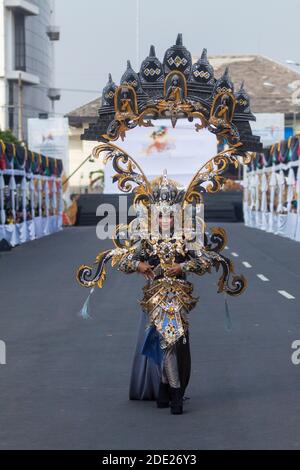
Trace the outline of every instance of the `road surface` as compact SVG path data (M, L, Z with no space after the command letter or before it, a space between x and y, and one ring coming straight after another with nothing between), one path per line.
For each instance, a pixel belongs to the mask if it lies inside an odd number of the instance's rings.
M223 295L216 295L217 275L194 278L200 300L198 306L191 315L192 377L188 392L189 398L183 416L171 416L168 410L157 410L152 402L129 402L128 385L140 314L137 300L144 280L136 275L129 276L110 270L104 289L95 293L92 302L92 319L85 321L79 318L78 313L88 293L75 282L74 275L77 265L92 262L98 252L110 246L110 242L97 241L94 227L67 229L63 232L22 246L0 257L1 310L0 317L0 340L5 341L7 350L7 364L0 366L0 449L7 449L296 449L300 448L299 420L300 416L300 366L292 365L292 342L300 339L300 244L237 224L224 224L229 236L227 255L233 257L237 272L243 272L249 280L248 290L243 296L229 299L232 322L231 332L227 330Z

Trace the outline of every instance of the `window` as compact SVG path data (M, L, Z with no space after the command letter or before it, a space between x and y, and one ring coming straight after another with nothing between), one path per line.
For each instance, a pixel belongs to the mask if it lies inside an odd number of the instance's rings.
M25 16L21 14L15 14L15 69L17 70L26 71L26 53L25 32Z

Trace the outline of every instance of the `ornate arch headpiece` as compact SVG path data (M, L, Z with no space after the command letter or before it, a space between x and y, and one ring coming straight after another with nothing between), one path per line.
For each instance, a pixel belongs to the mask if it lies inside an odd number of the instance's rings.
M191 122L196 121L195 130L206 128L218 137L219 142L225 141L232 147L238 148L242 152L259 152L262 148L260 137L252 135L250 122L255 120L255 116L251 113L249 97L243 83L236 93L230 77L228 67L220 78L215 77L213 68L209 62L206 49L204 49L199 60L193 64L191 54L183 44L182 34L178 34L176 44L167 49L162 63L156 56L154 45L150 49L149 55L142 63L137 74L133 69L129 60L127 64L127 68L121 79L119 86L114 83L110 74L108 82L103 91L98 121L87 129L81 137L85 140L104 142L115 141L120 137L124 139L128 131L138 126L152 126L152 120L159 118L169 118L175 128L178 118L186 118Z

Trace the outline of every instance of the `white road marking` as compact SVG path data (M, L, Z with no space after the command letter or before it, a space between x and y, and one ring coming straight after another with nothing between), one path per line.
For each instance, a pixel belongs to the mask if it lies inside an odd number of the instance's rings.
M269 279L265 276L262 274L257 274L257 277L263 281L264 282L269 282Z
M295 297L287 292L283 290L280 290L277 292L286 298L290 300L295 299Z
M239 257L239 255L237 253L233 252L230 254L235 257Z
M249 263L245 261L241 263L247 268L252 268L252 265Z
M227 246L225 246L225 250L229 250L229 247Z

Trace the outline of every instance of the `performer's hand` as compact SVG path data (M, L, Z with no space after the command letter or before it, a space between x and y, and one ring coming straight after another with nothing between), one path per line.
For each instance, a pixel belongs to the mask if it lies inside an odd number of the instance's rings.
M167 276L171 277L175 277L181 275L182 273L182 269L180 265L181 264L174 264L173 266L166 270L166 272Z
M145 262L140 262L137 269L139 273L143 274L145 278L149 280L153 280L155 276L154 272L152 270L152 266Z

